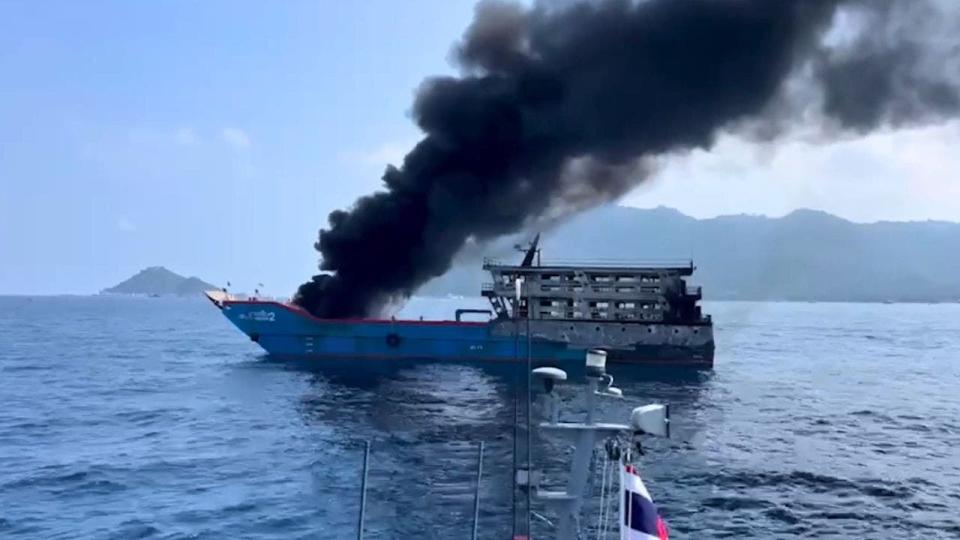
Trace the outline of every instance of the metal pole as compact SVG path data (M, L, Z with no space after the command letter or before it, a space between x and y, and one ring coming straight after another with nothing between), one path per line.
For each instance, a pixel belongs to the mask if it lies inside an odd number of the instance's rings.
M513 485L511 502L512 506L512 537L518 536L517 523L518 523L517 508L517 493L519 486L517 481L519 458L518 454L519 446L519 434L520 412L519 407L521 387L520 386L520 368L519 333L520 329L519 316L520 309L519 302L519 294L517 294L517 299L513 306L514 307L513 318L515 327L514 331L515 337L515 352L514 356L516 360L515 368L514 395L513 442L512 463ZM515 282L518 288L519 284Z
M480 503L480 494L483 462L484 442L480 440L478 449L477 466L476 487L474 505L474 518L471 540L477 540L479 519Z
M361 495L357 531L357 539L362 540L364 528L364 521L366 498L366 488L368 473L368 468L370 449L371 445L369 440L365 441L361 486Z
M587 412L586 419L586 425L593 425L594 419L595 398L599 379L592 377L587 377L588 381L588 389L586 399Z
M531 414L533 396L532 391L532 344L530 328L531 310L531 304L529 295L528 294L527 303L526 333L527 341L527 405L526 415L527 431L527 469L528 481L526 503L526 531L528 538L532 536L531 525L531 517L532 509L531 505L533 472L532 469L532 412Z

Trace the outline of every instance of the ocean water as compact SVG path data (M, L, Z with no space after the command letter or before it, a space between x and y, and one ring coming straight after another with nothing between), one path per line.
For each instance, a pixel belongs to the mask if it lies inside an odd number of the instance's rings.
M185 538L355 538L363 441L372 441L365 538L470 538L477 441L486 442L480 538L507 538L510 533L513 376L488 366L425 364L289 364L269 360L205 301L197 299L63 298L6 297L0 305L0 538ZM648 442L641 471L675 538L960 538L960 305L745 303L707 303L716 321L717 367L710 373L611 370L628 399L605 405L606 419L622 420L633 406L653 401L670 403L673 416L673 438ZM533 454L552 475L563 463L562 444L541 439ZM408 308L409 314L446 314L464 300L418 298ZM568 408L578 408L572 387L560 388ZM550 526L537 520L534 537L546 537ZM584 522L596 522L596 504L585 509Z

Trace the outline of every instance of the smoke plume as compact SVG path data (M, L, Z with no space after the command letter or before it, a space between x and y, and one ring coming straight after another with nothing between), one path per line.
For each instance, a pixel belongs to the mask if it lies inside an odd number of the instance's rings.
M568 214L618 197L648 176L650 159L695 148L709 148L722 130L765 141L777 140L799 125L814 125L828 136L849 136L881 129L944 120L960 111L958 66L960 31L954 11L931 0L602 0L554 5L542 3L530 8L500 1L482 1L455 54L462 76L428 78L417 92L412 115L425 136L405 157L400 167L388 166L383 176L384 190L358 199L351 209L333 211L315 246L322 256L321 273L300 287L294 301L319 317L374 316L389 302L410 296L423 283L446 272L465 242L481 242L518 230L536 220Z

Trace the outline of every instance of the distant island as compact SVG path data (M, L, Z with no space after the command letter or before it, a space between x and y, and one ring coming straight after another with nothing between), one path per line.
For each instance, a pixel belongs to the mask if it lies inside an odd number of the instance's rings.
M857 223L820 211L800 209L780 218L749 215L724 216L708 219L696 219L669 208L640 209L620 206L605 206L576 216L567 222L543 232L543 262L593 259L627 261L693 260L698 269L693 280L704 287L704 300L740 300L872 302L960 302L960 283L955 270L960 267L960 223L933 221ZM478 295L481 283L491 278L482 270L480 256L462 256L448 273L428 284L420 293L430 295ZM529 238L513 237L484 248L483 255L505 260L520 260L512 246Z
M184 277L161 266L153 266L142 270L132 277L110 288L104 289L100 294L185 296L199 294L206 290L219 288L196 277Z

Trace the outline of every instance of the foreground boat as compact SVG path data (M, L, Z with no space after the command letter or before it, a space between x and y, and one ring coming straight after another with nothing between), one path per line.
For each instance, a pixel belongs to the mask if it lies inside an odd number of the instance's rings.
M606 354L602 351L588 351L581 365L583 374L577 398L572 399L567 389L562 398L557 385L566 385L568 373L556 367L529 368L525 388L522 383L514 387L520 408L515 409L512 460L512 486L511 539L551 538L562 540L617 537L628 540L669 540L668 529L641 477L643 444L648 437L670 437L670 405L655 403L633 408L628 424L598 421L603 409L600 400L624 400L623 391L613 385L614 377L606 371ZM485 442L477 443L472 525L462 520L462 537L477 540L480 536ZM363 454L356 539L364 539L368 476L371 465L371 441L365 441ZM534 387L540 385L546 400L546 420L537 420L533 415ZM561 411L571 404L586 406L583 411ZM535 442L546 437L559 444L538 444L534 453ZM596 498L598 486L599 503L585 508L586 501ZM491 512L486 521L489 527L490 518L503 517ZM566 467L557 467L565 457L568 461ZM492 532L484 528L483 537L491 537Z
M478 310L489 318L483 322L464 321L462 316L477 310L457 310L453 320L343 319L319 319L295 304L255 298L241 299L219 290L205 293L233 324L273 356L355 359L426 359L431 360L512 362L530 357L535 364L580 364L587 350L604 349L611 362L668 365L712 368L714 351L713 328L710 316L700 313L701 288L688 287L683 278L695 271L692 264L633 265L592 263L579 265L533 264L538 253L536 239L519 265L505 265L489 260L484 265L494 280L483 287L482 294L490 300L492 310Z

